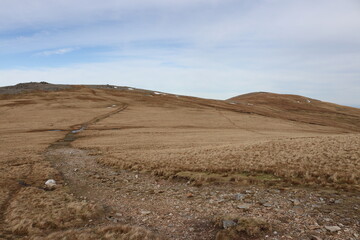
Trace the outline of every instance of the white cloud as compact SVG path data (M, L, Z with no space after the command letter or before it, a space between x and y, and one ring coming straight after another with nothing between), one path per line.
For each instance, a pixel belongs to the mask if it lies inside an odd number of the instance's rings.
M61 48L63 49L58 49L54 50L44 51L36 54L36 55L41 56L59 55L63 55L64 54L69 53L75 50L74 48Z
M292 71L275 72L273 71L255 71L240 69L221 67L215 67L210 69L201 67L195 68L183 68L164 66L162 62L157 60L135 60L131 61L121 61L117 62L82 64L69 67L55 68L0 70L0 85L12 85L20 82L41 81L63 84L111 84L123 86L129 86L166 92L210 98L225 99L241 94L257 91L263 91L298 94L326 101L334 102L347 105L360 105L358 94L360 90L360 86L356 84L357 76L353 76L338 83L339 75L329 74L307 73ZM205 60L204 65L208 65Z
M130 85L158 90L224 98L251 91L269 91L295 93L345 104L352 104L359 101L356 91L360 89L360 0L306 0L300 1L278 0L139 0L128 1L110 0L105 1L87 0L34 0L30 1L14 0L2 0L0 11L0 55L32 54L36 52L43 56L68 53L75 50L67 46L77 46L86 52L86 48L108 49L109 52L95 52L102 58L113 62L101 64L76 64L72 62L66 62L67 68L36 68L24 70L11 69L0 71L1 76L0 85L6 85L23 81L48 81L74 83L99 83L121 79L121 84ZM165 43L179 43L180 47L166 48Z

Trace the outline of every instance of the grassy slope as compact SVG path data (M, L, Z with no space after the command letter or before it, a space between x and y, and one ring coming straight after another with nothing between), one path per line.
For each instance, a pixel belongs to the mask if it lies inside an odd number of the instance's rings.
M231 102L246 106L251 107L252 112L272 117L321 125L338 127L359 132L360 130L360 109L338 105L337 104L329 103L297 95L279 94L259 92L260 93L253 93L242 95L228 99L229 102Z
M304 178L316 184L337 183L358 184L360 173L355 171L349 174L350 169L358 169L360 155L355 147L358 146L358 135L343 136L338 134L358 132L360 120L358 110L320 102L304 103L293 102L286 104L278 99L269 107L266 100L230 100L240 102L234 105L229 102L171 95L162 95L143 90L91 89L83 86L56 92L46 92L38 91L13 95L0 95L0 133L3 140L0 145L1 153L0 182L0 202L2 213L0 217L0 234L18 234L17 237L49 233L64 230L77 232L88 223L88 219L96 219L101 210L89 203L85 203L73 198L66 187L48 193L40 189L48 178L55 178L59 184L64 183L61 174L44 158L43 153L51 143L63 137L66 132L58 132L44 131L50 129L59 129L68 130L77 128L80 124L112 111L115 105L127 104L128 108L123 112L90 126L90 130L81 133L82 138L74 142L75 146L99 149L102 154L102 162L117 167L138 169L151 170L156 169L158 174L171 175L187 172L212 172L217 173L247 171L265 171L286 178ZM273 151L272 157L279 160L273 164L267 161L267 153ZM287 176L280 169L285 164L291 166L291 170ZM323 172L313 171L319 168L319 163L328 174L323 178L318 178ZM84 229L90 234L102 234L107 229L100 229L92 231ZM304 157L303 149L307 148L309 143L314 150ZM328 146L339 147L338 150L325 150ZM25 188L18 182L24 182L30 186ZM317 124L306 124L302 122L309 122ZM332 159L327 162L323 159Z

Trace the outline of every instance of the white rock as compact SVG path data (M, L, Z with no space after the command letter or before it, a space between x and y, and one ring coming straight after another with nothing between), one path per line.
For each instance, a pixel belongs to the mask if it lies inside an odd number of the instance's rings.
M53 187L56 186L56 181L54 179L50 179L46 181L45 184L45 185L49 187Z

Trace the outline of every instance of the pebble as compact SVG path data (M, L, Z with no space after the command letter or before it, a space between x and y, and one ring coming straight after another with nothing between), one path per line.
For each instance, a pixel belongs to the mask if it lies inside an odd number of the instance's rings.
M235 222L232 220L223 220L223 228L225 229L229 228L233 226L236 226L237 225L236 222Z
M325 226L325 230L326 229L331 232L336 232L341 230L341 228L337 226Z
M247 196L244 194L239 193L235 194L235 200L242 200Z
M317 236L313 235L310 237L310 240L321 240L323 239Z
M186 194L187 199L188 198L192 198L194 195L191 193L187 193L189 194Z
M56 181L54 179L50 179L46 181L45 184L47 186L51 187L56 186Z
M251 204L240 204L242 205L238 205L237 208L242 209L249 209L251 206Z
M56 185L56 181L54 179L50 179L45 182L46 188L46 189L50 190L54 190Z
M291 199L290 201L292 202L294 206L300 205L300 201L296 199Z
M142 215L147 215L152 214L150 213L152 212L148 211L141 210L140 213Z

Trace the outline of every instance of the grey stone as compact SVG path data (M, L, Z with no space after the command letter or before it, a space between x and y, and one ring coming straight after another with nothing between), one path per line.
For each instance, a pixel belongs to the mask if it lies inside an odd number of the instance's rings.
M337 226L325 226L325 230L326 229L331 232L336 232L341 230L341 228Z
M225 229L229 228L233 226L235 226L238 224L232 220L223 220L223 228Z
M247 204L246 203L236 206L240 209L249 209L251 206L251 204Z
M313 235L310 237L310 240L321 240L323 239L317 236Z
M150 213L152 212L148 211L141 210L140 213L142 215L147 215L152 214Z
M295 206L300 205L300 201L296 199L290 199L290 200L293 204Z
M244 194L238 193L236 194L235 195L235 199L238 200L242 200L247 196Z

